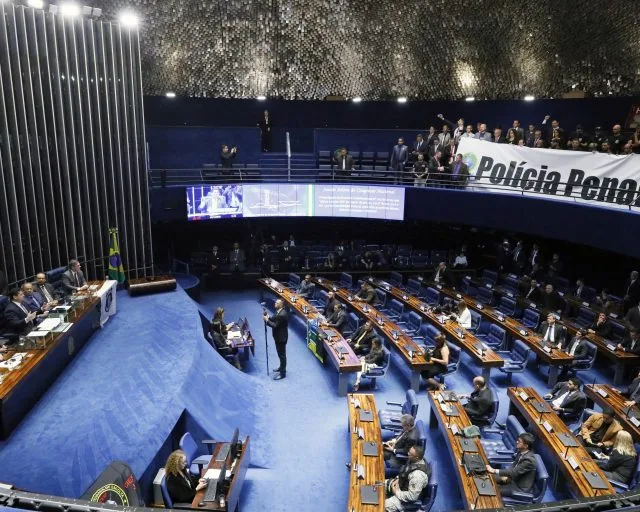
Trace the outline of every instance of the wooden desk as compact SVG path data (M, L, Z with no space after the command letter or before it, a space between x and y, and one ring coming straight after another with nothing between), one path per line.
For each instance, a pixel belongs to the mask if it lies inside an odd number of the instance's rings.
M90 338L93 332L100 326L100 298L84 293L88 297L74 305L68 316L68 322L73 323L66 332L51 333L46 338L46 348L26 351L9 350L4 356L5 360L18 352L25 352L25 357L19 366L10 371L0 370L4 378L0 384L0 439L7 439L10 434L36 403ZM101 285L102 281L89 283Z
M250 438L248 435L242 444L242 448L236 458L232 472L230 467L226 467L227 475L231 474L230 480L227 476L228 485L225 497L225 506L221 507L218 501L205 503L201 508L199 505L203 500L206 492L206 488L197 492L192 503L192 507L197 509L202 508L209 510L227 511L232 512L236 510L239 500L247 469L250 462ZM223 465L224 461L217 462L215 458L223 443L218 443L215 448L209 465L205 468L203 468L201 477L205 475L208 469L221 469Z
M483 350L481 355L477 347L482 342L471 333L466 331L455 322L447 318L442 324L437 315L430 312L431 307L416 297L398 288L393 286L387 282L376 278L368 278L370 283L408 306L429 322L449 335L448 340L465 350L482 369L482 375L489 382L491 369L497 367L502 367L505 361L494 351L488 347ZM464 339L459 336L459 332L465 332Z
M411 371L410 385L413 390L418 392L420 383L420 372L428 367L424 353L418 344L397 325L384 314L363 302L355 299L353 295L347 290L338 286L338 284L324 278L317 278L313 281L328 291L332 291L350 307L354 309L371 321L377 331L384 336L400 355ZM383 322L381 326L379 319Z
M349 394L347 398L349 412L348 429L351 440L351 463L348 505L347 512L383 512L385 497L384 485L378 485L378 505L362 504L360 498L360 485L372 485L385 481L384 458L380 427L374 394ZM364 442L376 442L379 449L377 456L364 456L362 447ZM369 422L364 422L359 419L360 410L372 411L373 421ZM364 479L358 479L357 469L360 465L364 467ZM358 428L362 428L364 432L364 439L358 439ZM360 404L360 409L355 407L356 398Z
M467 295L462 294L454 290L432 283L431 286L438 289L445 295L454 299L463 300L469 309L472 309L491 322L499 325L504 328L510 337L523 341L536 355L540 359L549 366L548 382L547 383L549 387L553 387L557 383L560 366L570 365L574 358L567 353L549 346L550 352L545 351L546 345L542 337L516 320L505 315L499 314L497 310L490 306L481 304L477 301ZM521 331L525 332L524 336Z
M611 386L607 384L592 384L584 386L584 391L588 398L603 408L609 408L613 410L616 418L620 423L632 436L636 443L640 442L640 426L632 422L627 413L627 407L623 404L629 400ZM632 409L640 418L640 411L636 405ZM607 395L602 397L601 392Z
M429 423L430 429L439 426L453 463L460 490L466 509L482 509L493 508L498 509L503 507L503 503L499 488L493 475L488 475L493 486L496 491L496 496L479 496L472 474L468 474L465 468L460 462L463 456L463 451L458 441L462 437L453 434L451 429L454 424L461 431L472 424L464 408L460 402L445 402L458 410L459 416L447 416L438 401L439 391L431 391L427 392L430 408ZM488 461L481 443L478 438L474 439L479 454L487 465Z
M510 415L515 413L526 421L539 440L547 447L554 461L553 481L556 488L562 475L569 489L576 498L600 496L616 493L598 466L575 437L571 431L555 412L551 409L551 405L547 403L550 412L542 414L543 422L548 422L552 428L552 433L548 432L540 422L541 414L537 412L532 403L534 401L545 402L533 388L527 387L510 387L507 392L510 400ZM593 489L587 480L583 472L596 472L608 485L606 489ZM567 433L579 446L566 448L556 434ZM578 467L575 471L565 458L565 454L577 462ZM520 395L522 391L530 398L525 402Z
M320 324L323 330L331 333L331 341L326 337L322 337L324 349L334 367L338 373L338 392L340 396L346 396L349 382L349 374L357 372L362 370L362 363L351 347L337 330L330 328L325 324ZM282 284L270 278L258 279L260 284L285 302L294 312L303 317L307 322L321 317L316 308Z

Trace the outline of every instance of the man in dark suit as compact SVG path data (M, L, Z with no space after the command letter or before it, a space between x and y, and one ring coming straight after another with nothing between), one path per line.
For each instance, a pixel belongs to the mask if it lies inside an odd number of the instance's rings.
M354 332L351 337L346 339L349 344L357 355L365 355L369 353L373 340L376 336L372 322L368 320Z
M329 318L335 310L335 306L338 302L333 291L329 291L327 297L327 301L324 308L322 313L326 320Z
M276 348L280 363L279 367L272 371L277 374L273 380L280 380L286 378L286 346L288 338L288 315L284 307L284 303L281 299L277 299L275 303L275 314L270 317L266 311L263 312L263 318L266 324L272 328L272 334L275 342Z
M364 281L361 288L355 296L355 299L366 303L367 304L371 305L374 303L376 296L375 292L371 285Z
M22 290L24 295L24 299L22 303L27 309L28 311L37 313L36 321L41 320L47 315L50 308L39 292L35 291L32 283L24 283L22 286Z
M7 281L5 273L1 270L0 271L0 295L5 295L7 292Z
M311 280L311 275L307 274L300 284L297 291L298 295L304 298L308 298L312 296L313 292L315 289L315 284Z
M535 439L531 433L526 432L519 435L516 440L516 446L517 452L513 464L507 468L499 469L495 469L488 465L486 467L487 471L496 475L501 496L509 496L516 492L523 492L528 493L532 491L536 480L536 460L532 450Z
M353 158L348 152L347 147L342 147L336 159L336 174L335 172L336 178L346 180L350 176L352 171L354 168L354 163Z
M246 265L246 257L243 249L241 249L238 242L234 242L233 247L229 254L229 260L231 271L244 272Z
M600 312L587 331L591 334L595 334L607 340L611 338L612 332L612 327L611 323L604 312Z
M441 163L442 151L438 149L430 158L427 168L428 170L428 175L429 185L433 186L440 187L444 184L445 180L445 166Z
M268 110L265 110L259 124L261 135L261 144L262 152L267 152L271 151L272 145L272 130L273 126Z
M574 377L565 382L560 382L556 384L550 393L543 397L550 402L552 407L562 419L572 421L579 418L586 406L587 398L585 394L580 390L581 382L578 378Z
M493 405L493 395L486 383L485 378L478 376L473 379L474 391L469 395L459 395L459 398L468 398L467 403L463 406L473 424L485 424L486 422L485 418L488 416L492 409Z
M511 263L510 267L513 272L519 275L521 275L524 271L526 263L526 255L524 249L524 245L522 241L518 241L515 247L512 252L511 257Z
M67 294L71 294L88 289L88 286L80 265L79 261L74 259L69 262L68 270L63 273L62 278L62 284Z
M621 351L626 352L637 355L640 355L640 332L634 329L630 329L625 335L621 342L617 345L617 349Z
M203 275L204 279L208 286L214 286L218 279L220 273L221 259L221 255L217 245L214 245L211 252L207 255L207 259L206 264L207 264L206 271Z
M467 164L463 162L463 156L460 152L456 156L454 161L451 166L450 177L451 183L454 188L460 188L464 187L467 183L469 176L469 172Z
M35 290L39 292L49 306L54 306L58 304L59 295L58 294L50 283L47 282L46 274L42 273L38 273L36 276Z
M624 322L627 330L633 329L640 332L640 302L628 310L624 318Z
M500 127L496 127L493 134L492 141L495 143L506 143L506 139L504 135L502 133L502 128Z
M630 407L640 403L640 369L627 389L622 390L622 394L629 399L624 403L625 407Z
M419 441L420 434L418 430L415 426L415 418L409 414L405 414L400 417L401 427L402 429L397 436L383 443L385 466L393 468L400 468L407 460L396 456L399 455L406 457L410 448L416 445Z
M572 367L588 358L588 341L586 337L587 333L587 329L580 329L573 338L569 342L565 337L565 343L562 344L561 350L566 353L574 357L574 360L572 361L570 366L562 366L562 373L566 373Z
M392 148L390 163L390 168L394 175L394 184L401 184L403 179L404 167L408 159L408 149L404 142L404 138L399 138L397 144Z
M331 315L327 320L329 326L337 330L341 335L347 323L347 318L346 313L342 304L338 302L335 304L333 313Z
M220 162L221 160L221 168L224 169L229 170L233 168L233 162L237 155L237 148L233 146L230 150L227 144L221 146Z
M29 312L23 303L24 299L24 293L20 288L14 288L9 293L10 302L6 306L3 313L3 334L12 340L17 340L19 336L26 334L33 328L35 319L38 313L34 312Z
M538 283L535 279L531 279L530 284L528 288L524 294L524 298L529 301L538 304L541 298L541 293L540 288Z
M565 336L565 331L563 327L556 322L556 318L554 314L549 313L547 316L547 320L542 323L537 333L542 336L544 341L553 346L559 348L562 346Z
M417 160L418 155L421 154L426 155L428 148L426 141L424 141L422 134L418 134L415 141L413 145L413 149L412 154L414 160Z
M624 313L626 314L628 310L637 305L640 300L640 282L639 275L638 271L632 271L629 278L625 284L624 289Z
M435 283L443 285L449 288L454 287L454 279L445 262L440 262L437 268L436 268L432 279Z
M563 308L563 300L551 284L546 284L544 291L541 296L540 300L540 304L543 310L549 311L560 312Z
M525 140L525 134L524 130L520 125L520 121L518 120L514 120L512 126L512 128L516 133L518 140Z
M543 257L538 245L534 243L530 254L528 260L529 266L531 269L535 263L541 268L543 263Z

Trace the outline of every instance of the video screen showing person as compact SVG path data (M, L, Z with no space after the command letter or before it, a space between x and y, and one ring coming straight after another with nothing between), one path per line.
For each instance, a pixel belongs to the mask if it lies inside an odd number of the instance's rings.
M242 185L210 185L206 186L186 187L187 207L187 218L191 221L212 219L241 217L243 212L243 196Z

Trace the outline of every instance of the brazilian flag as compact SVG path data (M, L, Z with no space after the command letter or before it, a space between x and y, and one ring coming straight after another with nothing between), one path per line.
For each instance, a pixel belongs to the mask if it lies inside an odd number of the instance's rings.
M118 238L118 228L109 228L110 243L109 256L109 265L108 274L110 279L115 280L119 283L124 283L125 279L125 275L119 249Z

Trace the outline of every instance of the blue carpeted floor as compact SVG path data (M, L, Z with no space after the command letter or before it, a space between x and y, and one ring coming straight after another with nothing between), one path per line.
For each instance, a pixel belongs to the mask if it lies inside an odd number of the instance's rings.
M225 307L227 322L246 315L251 325L257 342L255 357L250 360L243 374L222 360L202 338L196 305L183 291L133 299L121 292L118 297L119 312L76 358L5 444L0 446L0 481L8 481L24 489L72 497L79 496L111 460L126 460L137 474L145 470L184 409L214 438L227 438L235 426L252 437L252 466L248 472L241 503L243 511L293 511L321 512L345 510L349 477L343 464L350 458L346 398L337 396L337 375L331 366L323 367L306 348L304 324L296 317L290 324L287 379L277 382L267 377L263 327L257 291L204 293L200 308L208 317L219 304ZM429 431L427 458L439 459L440 485L434 511L444 511L462 507L453 467L438 430ZM385 379L380 380L375 394L379 407L388 400L402 401L408 384L404 373L393 367ZM446 378L450 388L468 393L477 370L464 353L459 373ZM514 377L514 385L531 385L541 393L547 390L543 376L531 369ZM497 372L491 381L501 392L500 422L507 415L506 378ZM610 381L610 367L583 374L584 381ZM428 421L428 405L424 392L420 394L419 418ZM271 369L279 364L269 332L269 360ZM545 501L562 499L568 496L548 492Z

